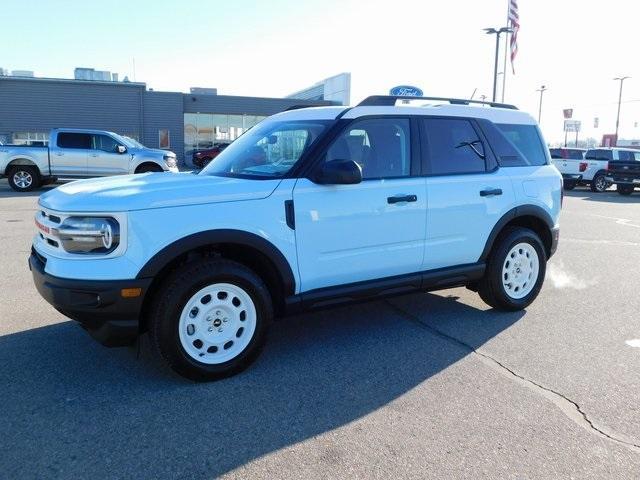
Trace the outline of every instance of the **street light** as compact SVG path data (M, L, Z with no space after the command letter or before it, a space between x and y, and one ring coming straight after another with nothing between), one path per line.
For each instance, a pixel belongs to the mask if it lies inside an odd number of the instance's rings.
M540 92L539 106L539 110L538 123L539 125L541 122L541 118L542 104L543 94L547 89L548 88L544 85L543 85L538 89L535 91Z
M512 29L508 27L502 27L498 29L494 28L485 28L484 31L488 34L495 34L496 36L495 62L494 65L493 91L493 102L497 101L496 100L497 76L498 63L499 43L500 35L503 33L507 33L512 32Z
M623 81L632 77L626 76L623 77L617 77L612 80L619 81L620 81L620 84L619 95L617 113L616 122L615 139L616 145L617 147L618 137L619 124L621 104Z

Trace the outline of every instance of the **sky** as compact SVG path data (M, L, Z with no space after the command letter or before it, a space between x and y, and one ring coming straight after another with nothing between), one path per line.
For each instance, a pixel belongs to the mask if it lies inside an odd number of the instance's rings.
M144 83L155 90L188 91L190 87L216 87L220 94L276 97L287 95L337 73L352 72L352 103L369 95L387 93L392 86L403 84L419 86L427 95L450 97L491 96L496 37L484 34L483 28L506 26L507 0L462 0L452 1L408 0L397 2L373 0L273 0L265 1L137 0L41 0L37 2L3 0L0 40L0 67L11 70L33 70L37 76L72 78L74 68L80 66L112 71ZM620 138L640 138L640 63L637 59L640 5L636 1L519 0L521 27L518 37L519 52L515 62L515 76L508 66L505 100L538 117L540 85L548 87L543 96L541 127L549 144L563 141L563 108L574 108L574 119L583 121L580 136L600 139L603 133L614 133L619 84L613 77L632 76L624 84L620 129ZM596 116L599 120L599 128L593 128Z

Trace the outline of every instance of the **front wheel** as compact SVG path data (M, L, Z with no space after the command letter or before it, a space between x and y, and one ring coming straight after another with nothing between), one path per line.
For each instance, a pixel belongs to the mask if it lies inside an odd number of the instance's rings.
M618 194L625 196L627 196L631 195L634 191L634 186L632 185L622 185L618 184L617 186L617 190Z
M601 193L605 191L610 185L606 180L605 175L601 173L597 173L594 177L590 185L591 191Z
M34 166L22 166L18 165L11 168L8 174L8 183L13 190L20 192L26 192L34 189L40 187L41 183L41 177L38 168Z
M226 377L242 371L252 363L260 352L273 316L272 300L265 284L253 271L239 263L222 259L204 259L183 266L169 277L155 296L149 319L149 329L153 342L160 354L174 371L187 378L198 381L210 381Z
M478 292L485 303L494 308L502 310L514 311L523 309L533 302L539 293L546 273L546 254L542 242L537 234L530 229L518 227L508 229L500 236L489 257L484 277L479 284Z
M153 164L143 164L137 168L135 172L137 174L148 173L163 172L163 170L159 165Z

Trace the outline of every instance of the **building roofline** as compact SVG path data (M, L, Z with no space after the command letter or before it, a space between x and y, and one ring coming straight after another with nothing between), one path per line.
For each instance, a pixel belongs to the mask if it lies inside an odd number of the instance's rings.
M72 79L57 78L41 77L28 77L8 76L0 75L0 80L11 81L41 82L54 83L81 84L109 85L114 86L143 87L146 89L146 83L142 82L107 81Z
M203 99L238 99L257 100L266 101L281 102L284 100L297 104L308 104L308 106L339 106L336 102L328 100L318 100L296 99L284 97L259 97L251 96L229 95L216 95L200 94L182 93L186 97L196 98L196 101L202 98Z

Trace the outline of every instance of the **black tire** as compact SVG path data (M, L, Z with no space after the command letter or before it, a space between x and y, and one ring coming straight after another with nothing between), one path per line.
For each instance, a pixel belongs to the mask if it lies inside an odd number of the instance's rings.
M632 194L634 192L634 188L636 188L632 185L622 185L618 184L616 188L617 189L617 193L624 196L628 196Z
M147 173L159 172L163 172L163 169L159 166L155 164L143 164L137 168L135 172L136 174Z
M28 166L16 165L18 166L13 166L7 171L8 183L12 189L19 192L25 192L33 190L40 187L42 183L42 180L38 168L34 166Z
M493 308L508 311L515 311L524 309L535 300L542 286L545 277L547 256L542 242L537 234L530 229L519 227L508 227L497 239L489 256L484 277L479 283L478 292L483 301ZM503 284L503 266L511 249L521 243L526 243L533 247L538 257L538 275L533 287L527 295L521 298L514 298L508 295Z
M186 264L175 271L165 280L153 298L148 320L149 331L152 341L160 355L175 372L194 381L211 381L227 377L240 372L249 366L258 356L266 338L268 328L273 318L273 309L271 296L264 282L251 270L243 265L233 261L217 258L210 258ZM187 352L180 339L179 327L181 314L192 297L202 289L217 283L225 283L238 287L248 294L255 308L256 315L255 330L246 347L233 358L223 363L205 363L198 361ZM209 318L203 307L202 315ZM199 348L204 348L201 340ZM206 356L204 350L200 356ZM200 335L216 335L206 333Z
M564 190L567 191L574 190L574 189L576 186L576 182L565 182L564 185Z
M599 172L595 175L590 184L590 188L592 192L601 193L605 191L611 185L606 181L604 173Z

